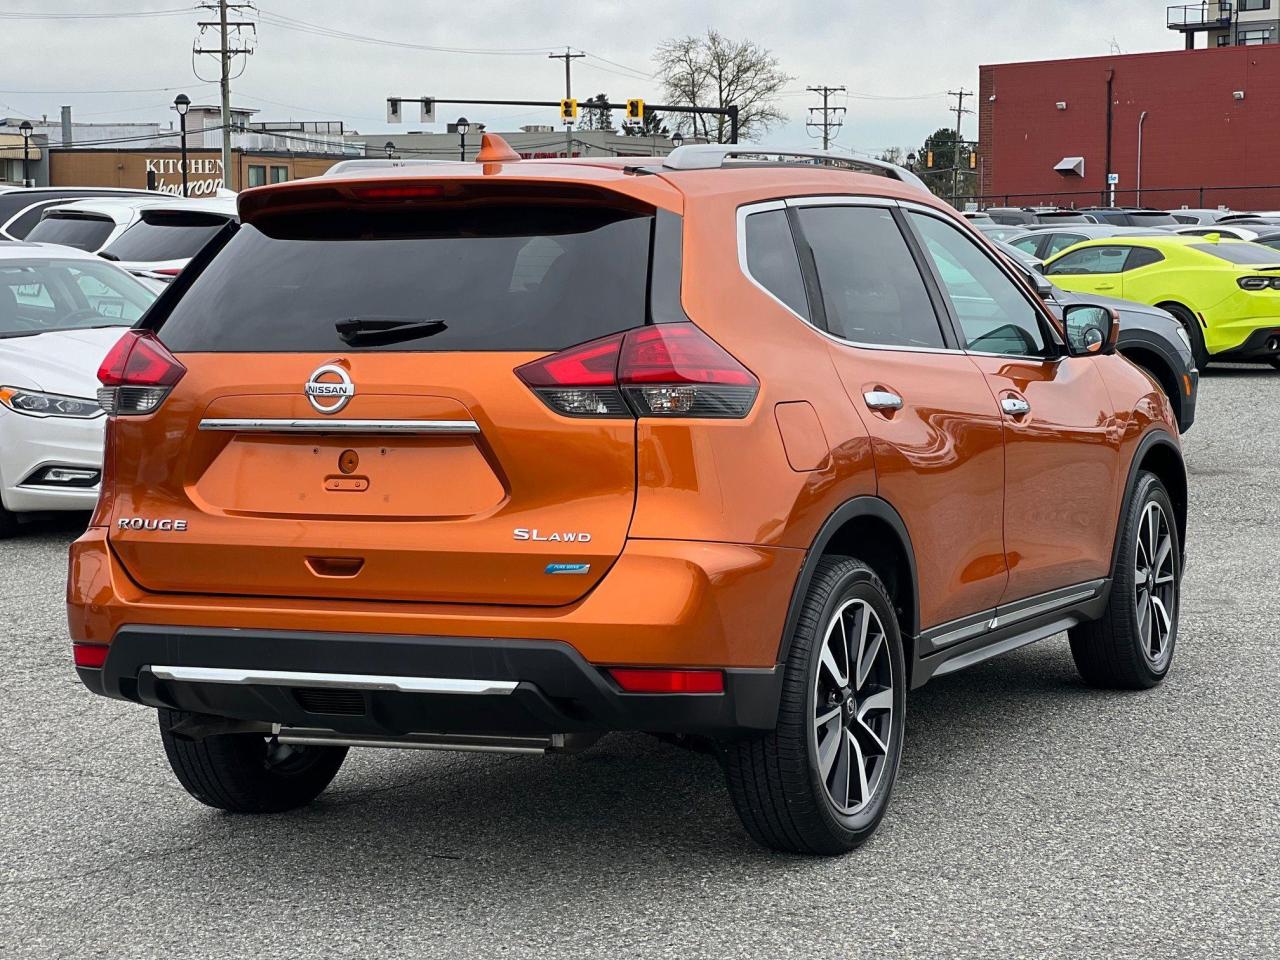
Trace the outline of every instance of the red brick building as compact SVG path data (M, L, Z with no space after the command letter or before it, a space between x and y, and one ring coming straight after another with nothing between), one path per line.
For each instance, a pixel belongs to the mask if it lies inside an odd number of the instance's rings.
M986 205L1057 203L1064 206L1097 205L1106 195L1108 169L1120 178L1115 201L1121 205L1140 204L1156 207L1227 205L1236 209L1280 209L1280 44L1275 44L980 66L979 103L979 183ZM1054 171L1059 164L1072 165L1077 157L1083 160L1083 176ZM1141 171L1139 175L1139 130L1141 126Z

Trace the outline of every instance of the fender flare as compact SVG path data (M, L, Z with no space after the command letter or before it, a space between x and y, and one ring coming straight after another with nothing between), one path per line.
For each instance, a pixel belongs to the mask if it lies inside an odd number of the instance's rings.
M1149 430L1139 441L1129 464L1126 482L1120 501L1114 536L1110 570L1114 571L1121 542L1121 527L1124 522L1129 502L1137 482L1141 463L1149 452L1156 447L1165 447L1175 456L1177 463L1181 466L1183 490L1187 490L1186 467L1180 447L1167 430L1161 427L1156 427ZM1179 528L1179 547L1185 561L1185 539L1187 520L1186 513L1188 505L1185 501L1182 505L1182 516L1176 518ZM1178 491L1169 491L1172 500Z
M828 545L842 527L851 520L866 516L873 517L886 523L896 534L905 554L911 580L912 608L910 612L912 629L903 633L913 637L918 630L919 620L919 597L917 568L914 549L905 524L898 512L886 501L874 495L860 495L841 504L823 523L808 550L793 588L780 641L777 661L780 665L787 659L791 642L814 572Z

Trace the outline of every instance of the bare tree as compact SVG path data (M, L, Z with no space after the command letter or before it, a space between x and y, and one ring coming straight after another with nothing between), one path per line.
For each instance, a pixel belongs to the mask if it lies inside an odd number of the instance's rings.
M778 94L792 77L781 70L778 59L768 50L749 40L734 41L709 28L705 36L687 36L666 41L660 45L654 57L666 99L674 105L723 108L736 104L739 111L739 138L748 141L787 119L776 104ZM679 114L673 123L683 133L722 143L729 142L731 131L729 118L722 116Z
M877 156L878 160L900 165L904 164L904 153L903 148L895 146L884 148Z

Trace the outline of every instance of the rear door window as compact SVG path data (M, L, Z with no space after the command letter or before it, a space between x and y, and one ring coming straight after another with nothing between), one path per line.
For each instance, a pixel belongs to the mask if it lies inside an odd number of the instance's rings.
M839 205L800 207L797 213L805 241L812 250L829 333L853 343L879 346L940 348L945 346L942 331L922 276L905 239L890 209L871 206Z
M801 317L810 318L801 269L785 210L772 210L748 215L745 224L745 242L748 273L754 280Z
M347 209L273 218L269 226L243 225L194 281L163 321L159 336L176 352L480 351L553 351L646 324L652 216L605 207L506 203L455 209L446 206L412 211ZM419 337L343 338L337 325L348 320L395 321L421 324Z

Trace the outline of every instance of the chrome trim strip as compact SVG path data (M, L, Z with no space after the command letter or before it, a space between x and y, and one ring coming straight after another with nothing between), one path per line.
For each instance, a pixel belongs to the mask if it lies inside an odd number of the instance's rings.
M477 434L481 430L474 420L412 420L302 419L207 418L200 421L199 430L207 431L277 433L329 434L425 434L438 435Z
M518 681L325 673L229 668L155 665L144 668L159 680L237 685L257 685L442 694L483 695L511 694L518 685Z
M918 637L931 648L927 655L965 640L969 640L1048 612L1096 597L1106 584L1105 578L1046 592L953 620L922 631Z
M1090 599L1097 595L1099 589L1095 586L1062 596L1053 598L1015 610L1010 610L1006 607L999 608L999 626L1004 627L1038 615L1058 609L1086 599Z

